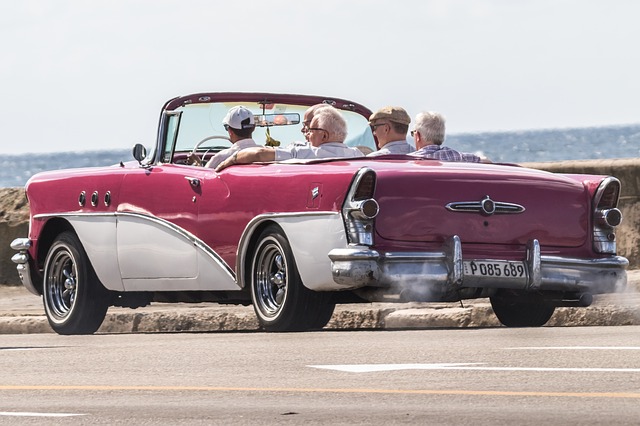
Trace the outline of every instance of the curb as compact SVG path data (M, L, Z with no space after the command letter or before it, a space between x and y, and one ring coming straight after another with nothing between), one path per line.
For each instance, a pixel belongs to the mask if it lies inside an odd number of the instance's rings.
M348 305L338 306L332 318L324 330L379 330L490 327L501 327L488 302L481 302L462 306L458 304L433 304L426 306L387 304ZM121 308L108 313L98 333L116 334L121 333L223 332L261 332L252 307L217 307L183 307L175 309L165 307L158 309L144 308L133 310ZM580 309L570 308L558 308L545 327L640 325L640 308L638 304L631 303L627 305L617 305L602 304ZM31 315L18 314L0 316L0 334L12 334L53 333L44 314Z

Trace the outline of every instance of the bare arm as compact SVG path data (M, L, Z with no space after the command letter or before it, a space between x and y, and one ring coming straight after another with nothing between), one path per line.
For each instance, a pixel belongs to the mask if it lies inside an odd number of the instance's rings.
M273 148L259 147L254 148L250 148L239 151L218 165L215 170L219 172L227 167L237 164L247 164L255 162L264 162L275 161L275 152Z

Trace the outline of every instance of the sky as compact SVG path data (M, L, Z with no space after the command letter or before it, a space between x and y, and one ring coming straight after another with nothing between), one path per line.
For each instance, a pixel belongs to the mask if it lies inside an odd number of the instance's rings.
M131 148L137 142L153 147L160 109L167 99L195 92L234 91L312 94L349 99L375 110L387 105L403 106L413 118L420 111L439 111L447 117L447 133L461 133L608 126L640 123L640 24L640 2L633 0L325 0L224 0L4 0L0 1L0 122L2 129L0 152L11 154Z

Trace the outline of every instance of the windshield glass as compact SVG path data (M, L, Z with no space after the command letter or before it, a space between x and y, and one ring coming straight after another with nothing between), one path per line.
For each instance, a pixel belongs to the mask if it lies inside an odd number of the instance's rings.
M255 116L266 115L268 119L257 123L253 138L259 145L265 145L268 131L270 138L280 142L280 146L285 146L297 142L305 142L304 136L301 132L304 112L309 108L305 105L277 104L264 104L248 102L227 102L223 103L205 103L189 104L177 108L175 112L181 112L180 122L175 151L189 151L200 141L211 136L228 136L227 132L221 122L231 107L242 105L252 111ZM347 123L348 133L345 143L350 146L365 146L375 150L374 139L366 118L356 112L340 110ZM202 144L202 148L211 147L229 147L230 142L218 139L213 139Z

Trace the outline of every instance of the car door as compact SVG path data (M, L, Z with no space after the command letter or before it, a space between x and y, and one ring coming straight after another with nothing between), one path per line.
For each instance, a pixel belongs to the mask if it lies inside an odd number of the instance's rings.
M234 290L238 290L233 269L220 257L210 241L205 241L201 238L200 209L204 190L210 197L215 197L221 192L215 189L218 179L210 179L215 173L212 169L174 164L161 164L146 169L142 168L129 173L124 179L117 218L117 245L119 266L126 291Z
M168 164L163 164L151 167L135 169L124 177L117 217L117 246L119 267L126 291L145 290L160 290L191 289L198 275L198 265L196 251L193 239L197 225L197 204L195 200L200 189L198 185L193 185L198 176L189 176L187 168Z

